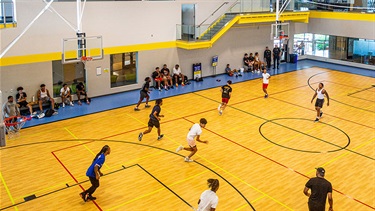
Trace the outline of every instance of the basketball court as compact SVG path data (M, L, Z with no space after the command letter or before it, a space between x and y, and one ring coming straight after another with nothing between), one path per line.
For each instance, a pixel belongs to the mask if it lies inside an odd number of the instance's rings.
M194 210L200 195L206 188L207 178L216 178L220 181L218 210L307 210L307 198L302 191L309 178L315 176L315 167L323 166L326 170L326 179L333 184L334 210L375 210L374 194L375 190L375 132L374 128L375 98L374 78L322 68L314 67L306 69L272 76L268 88L269 98L264 100L260 79L232 84L233 92L229 105L222 116L218 115L217 106L221 100L219 87L171 97L163 99L161 127L164 138L158 142L155 128L139 142L137 138L138 134L146 129L151 109L143 109L139 112L133 111L134 105L38 126L22 129L20 136L7 142L7 146L0 149L1 159L1 210L54 210L58 207L63 210ZM97 200L84 203L78 194L91 186L85 173L97 153L106 143L112 149L102 169L104 175L100 180L100 186L95 193ZM174 153L180 144L186 146L186 136L189 128L201 118L206 118L208 123L201 136L208 144L198 143L198 151L192 163L186 163L183 158L190 152ZM320 122L314 123L315 115L314 104L309 103L320 82L324 83L331 99L329 107L325 102L323 109L324 114Z

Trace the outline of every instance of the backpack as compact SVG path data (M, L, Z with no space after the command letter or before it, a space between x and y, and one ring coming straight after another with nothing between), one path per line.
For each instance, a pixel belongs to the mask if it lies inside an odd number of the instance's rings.
M48 109L47 111L46 109L45 116L46 117L51 117L53 115L54 111L53 109Z
M59 109L60 105L59 103L55 103L54 106L55 109Z

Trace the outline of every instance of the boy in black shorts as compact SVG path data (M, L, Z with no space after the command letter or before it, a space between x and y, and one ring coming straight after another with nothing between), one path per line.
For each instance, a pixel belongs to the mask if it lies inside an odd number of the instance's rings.
M159 121L161 120L160 117L164 117L164 115L160 115L162 102L162 99L157 99L156 101L156 105L154 106L152 111L150 115L150 119L148 123L148 129L142 133L141 131L140 135L139 133L138 140L141 141L143 136L144 135L151 132L153 127L155 126L157 129L158 136L157 140L161 140L162 139L164 135L162 133L161 135L160 123Z
M139 111L140 109L138 108L141 103L145 97L146 99L146 103L145 107L148 108L151 106L149 104L148 106L149 96L149 92L150 94L149 90L151 79L150 77L146 77L145 79L145 83L143 85L141 90L140 91L140 98L135 108L134 109L135 111Z
M28 107L30 114L31 116L36 115L36 113L34 114L33 115L32 106L27 102L26 97L27 99L27 95L24 91L23 93L23 87L18 87L17 89L18 93L16 95L16 101L17 105L19 108L24 107Z

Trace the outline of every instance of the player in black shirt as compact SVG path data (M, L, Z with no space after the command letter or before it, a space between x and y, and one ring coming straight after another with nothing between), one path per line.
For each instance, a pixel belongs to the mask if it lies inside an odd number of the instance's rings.
M281 51L280 49L276 44L273 50L273 68L274 70L276 65L277 65L277 69L279 69L280 58L281 56Z
M308 205L309 209L309 211L325 211L325 207L327 195L328 195L328 200L330 207L329 206L329 211L333 211L332 187L331 183L324 178L325 172L324 168L320 167L318 167L316 173L316 177L312 178L307 182L303 191L305 195L309 197ZM311 194L309 193L309 189L311 189Z
M149 104L148 106L149 96L149 92L150 94L149 90L151 79L150 77L146 77L145 80L145 81L140 91L140 98L135 108L134 109L135 111L139 111L140 109L138 108L141 103L142 102L145 97L146 99L146 103L145 107L148 108L151 106Z
M23 87L18 87L17 90L18 93L16 95L16 101L17 105L19 108L24 107L28 107L29 111L32 116L36 114L36 113L33 114L32 106L27 102L27 95L24 91L23 93Z
M81 82L79 82L76 86L76 91L78 100L78 104L81 105L83 104L80 101L80 96L83 95L85 96L86 103L89 104L90 104L90 102L88 98L87 93L85 90L85 87L83 83Z
M264 50L264 58L266 61L267 65L267 69L269 69L271 66L271 61L272 53L269 49L267 45L265 52Z
M158 136L157 140L161 140L162 139L164 135L162 133L161 135L160 122L160 117L164 117L164 115L160 115L162 102L162 99L157 99L156 101L156 105L153 107L148 124L148 129L145 131L140 133L138 137L138 140L141 141L143 136L144 135L151 132L153 127L155 126L157 129Z
M222 115L223 112L226 107L226 106L228 103L231 96L232 89L230 85L232 84L232 81L230 80L228 80L226 85L225 85L221 87L222 97L222 103L219 105L218 109L219 111L219 115Z

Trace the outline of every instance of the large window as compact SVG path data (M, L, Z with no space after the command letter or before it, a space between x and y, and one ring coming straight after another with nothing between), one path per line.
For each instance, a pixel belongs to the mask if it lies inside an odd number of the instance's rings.
M137 81L137 77L136 79L137 73L137 68L136 64L137 58L137 53L135 52L127 52L129 53L112 54L110 57L111 77L110 81L111 83L111 87L126 86L124 85L135 84Z
M54 61L52 62L53 70L53 96L56 97L60 96L60 88L61 90L63 84L66 83L71 89L74 94L75 92L75 86L80 82L86 83L85 82L85 73L84 66L82 62L63 64L59 61Z

